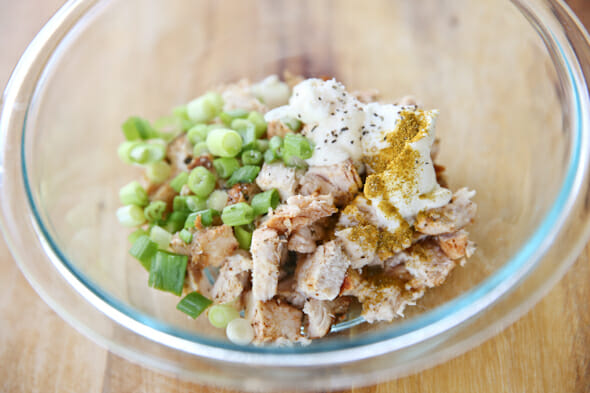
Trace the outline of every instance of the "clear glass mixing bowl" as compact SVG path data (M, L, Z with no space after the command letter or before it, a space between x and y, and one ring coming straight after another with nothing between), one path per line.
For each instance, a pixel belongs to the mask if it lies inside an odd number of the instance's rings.
M301 389L338 388L354 383L368 384L414 372L467 350L498 331L521 315L553 285L576 257L588 236L588 202L589 105L586 72L590 53L586 33L564 4L556 1L384 0L365 2L249 0L229 3L203 0L153 1L149 0L70 0L48 23L24 53L4 93L1 114L0 169L2 228L19 266L42 298L74 327L114 352L141 364L201 382L250 389L273 389L296 386ZM246 77L254 79L286 70L307 76L332 75L352 89L378 88L387 99L413 93L427 106L442 110L437 132L442 140L440 162L447 167L451 187L468 186L477 190L478 218L471 231L479 249L466 267L456 269L445 285L430 292L404 319L390 324L364 325L305 347L280 348L235 346L225 340L222 333L202 321L192 322L174 309L177 298L147 288L145 271L127 255L126 231L115 222L118 188L138 175L117 159L116 148L121 141L120 124L131 113L156 118L219 83Z

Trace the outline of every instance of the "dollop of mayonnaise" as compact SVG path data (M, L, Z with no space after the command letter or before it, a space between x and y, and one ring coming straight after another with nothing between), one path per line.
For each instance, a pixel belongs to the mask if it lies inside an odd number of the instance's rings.
M390 223L382 226L391 231L401 218L412 224L417 212L446 205L452 196L450 191L438 185L430 153L435 137L435 126L438 110L422 111L413 106L401 106L374 102L367 104L362 103L346 90L344 86L335 80L307 79L294 87L288 104L269 111L265 116L266 121L294 118L305 124L302 133L315 144L314 155L306 161L310 166L335 164L350 158L359 169L366 168L367 176L364 192L367 198L375 208L380 221ZM419 132L415 131L407 141L399 128L405 125L407 116L420 116Z

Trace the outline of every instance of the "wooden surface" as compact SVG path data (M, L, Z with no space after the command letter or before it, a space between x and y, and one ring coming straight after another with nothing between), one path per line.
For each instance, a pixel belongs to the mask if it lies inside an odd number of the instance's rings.
M590 392L590 279L589 246L569 272L551 292L523 318L499 335L467 353L439 366L409 377L367 388L351 388L355 392ZM81 335L59 318L35 293L17 268L4 243L0 238L0 284L3 294L0 298L0 392L211 392L220 390L186 383L142 368L106 351ZM46 20L60 6L61 0L0 0L0 86L4 86L11 70L27 44ZM570 3L586 25L590 25L590 0L571 0Z

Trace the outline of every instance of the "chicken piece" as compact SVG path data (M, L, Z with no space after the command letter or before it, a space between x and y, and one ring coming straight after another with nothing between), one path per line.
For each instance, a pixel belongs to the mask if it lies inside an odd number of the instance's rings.
M328 301L313 299L306 301L303 308L303 313L307 316L306 321L306 326L307 336L310 338L320 338L328 334L332 325L335 321L338 315L346 313L351 303L351 299L347 297L339 297L332 301Z
M332 240L317 247L316 251L312 254L308 256L302 256L302 260L298 262L296 273L297 287L297 291L311 298L322 300L332 300L338 296L343 281L347 270L350 265L350 261L343 252L339 242Z
M362 186L362 181L352 161L349 159L332 165L320 166L311 166L301 180L301 185L300 194L305 195L311 195L316 193L323 194L330 194L334 197L335 205L341 207L346 205L352 201Z
M183 133L170 142L167 146L166 151L166 156L169 161L172 168L172 172L173 176L182 171L189 171L188 165L193 161L193 148L185 133Z
M301 335L301 328L303 315L302 311L284 302L280 302L274 299L266 302L258 301L254 300L253 296L248 296L245 314L246 318L251 324L254 330L254 343L258 344L267 343L272 343L280 345L290 345L294 343L299 342L304 344L310 341Z
M197 291L206 297L211 298L211 291L213 286L207 276L199 265L189 263L187 267L187 271L183 288L183 294L185 295L192 292Z
M256 179L256 184L264 191L276 188L278 191L282 202L285 202L288 198L297 194L300 179L303 174L302 170L285 166L282 162L278 162L272 164L264 163L259 174Z
M233 301L241 295L249 281L249 272L252 268L252 260L248 252L239 249L234 255L228 257L220 269L219 273L211 292L213 298L216 303L225 303Z
M279 276L279 268L287 253L286 240L282 239L276 231L272 229L262 227L255 230L252 237L251 250L253 264L252 273L252 290L254 301L265 301L271 299L277 292L277 287Z
M202 268L208 266L219 267L224 262L225 258L233 254L239 245L233 234L232 228L226 225L222 225L206 228L204 228L194 232L192 242L188 246L176 235L172 237L171 246L174 252L177 253L190 256L189 264L195 264Z
M405 269L414 277L405 285L408 289L412 288L417 289L437 287L442 284L456 265L456 262L449 258L434 239L428 239L412 246L408 252L410 257L405 263Z
M316 242L323 239L326 235L328 224L325 219L321 219L311 224L311 225L299 228L290 235L288 243L288 250L300 253L311 253L315 251L316 247Z
M228 200L227 205L235 204L241 202L250 202L253 196L260 192L259 187L254 183L238 183L233 186L228 192Z
M268 107L252 94L251 89L251 83L246 79L242 79L236 83L222 86L218 89L223 99L224 104L223 109L225 111L240 109L248 111L256 111L263 114L268 111Z
M208 152L197 157L194 157L191 162L190 161L187 165L187 169L190 171L198 166L201 166L206 168L207 169L211 169L213 166L213 159L214 159L213 155L209 154Z
M294 276L290 275L278 283L277 293L280 297L284 299L290 304L300 309L303 308L306 301L306 296L296 291L296 285L297 283Z
M350 94L354 97L359 101L366 104L374 102L378 100L380 95L379 91L375 89L368 89L370 90L354 91Z
M415 304L415 300L423 295L423 292L411 292L404 290L403 285L397 278L380 269L373 270L368 274L364 271L362 275L357 271L353 269L349 269L341 289L341 295L346 296L353 296L357 298L362 305L362 310L361 314L367 322L371 323L379 321L390 321L399 316L403 316L403 312L406 306Z
M455 232L462 228L471 222L475 216L477 207L475 203L470 200L475 195L475 191L470 191L466 188L462 188L455 192L450 202L446 205L439 208L433 209L419 213L416 218L415 229L420 232L425 234L432 235Z
M381 262L376 256L379 234L378 230L375 226L369 225L361 225L354 228L346 228L335 232L335 236L340 240L343 248L351 263L351 267L355 269L359 269L367 265L380 264Z
M437 236L437 241L439 245L445 254L450 258L454 260L465 256L467 252L467 248L469 244L468 233L462 229L456 232L444 234Z
M333 199L330 195L318 196L298 196L289 197L286 204L279 205L272 214L270 214L264 224L266 226L274 229L281 233L291 234L303 227L308 226L324 217L328 217L337 212L337 210L334 206Z
M266 131L268 139L269 139L275 136L279 136L282 138L289 133L290 133L294 132L288 126L281 121L279 120L273 120L267 123L267 131Z
M165 201L168 210L172 210L174 197L176 196L176 193L168 183L165 183L161 185L150 185L146 190L148 194L150 201Z

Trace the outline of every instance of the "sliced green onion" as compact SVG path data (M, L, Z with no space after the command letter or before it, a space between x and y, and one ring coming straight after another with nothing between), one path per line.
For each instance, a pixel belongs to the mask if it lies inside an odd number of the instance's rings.
M284 156L292 155L300 158L305 160L311 157L313 153L313 149L309 140L303 136L299 134L287 134L283 141L283 146L282 151Z
M125 141L120 144L117 151L119 157L124 163L129 164L133 164L134 162L131 158L130 154L132 150L136 147L141 144L141 142L135 141Z
M184 226L186 220L189 214L188 212L184 211L173 211L168 217L164 225L164 227L167 231L171 233L175 233L181 230Z
M190 231L186 229L182 229L179 233L179 237L184 243L189 244L192 242L193 235Z
M174 254L162 251L157 251L151 262L148 285L153 288L173 293L179 297L182 293L188 260L188 256Z
M144 210L144 216L149 222L153 222L162 220L164 212L166 211L167 207L166 203L163 201L157 200L151 202Z
M129 242L129 243L133 244L139 237L148 235L148 232L145 230L141 228L138 228L138 229L132 232L127 238Z
M259 165L261 164L263 160L263 156L261 152L256 150L247 150L242 153L242 154L241 158L244 165Z
M291 117L285 117L281 119L281 122L287 126L290 129L295 132L299 131L301 128L302 124L298 119Z
M195 157L199 157L202 155L209 153L208 146L206 142L200 142L193 146L193 156Z
M139 117L134 116L128 118L122 125L123 134L128 141L137 140L144 140L154 138L159 136L158 132L153 128L147 120Z
M251 223L255 219L254 211L252 207L246 203L242 202L225 207L222 212L221 217L224 224L231 226L236 226L245 225Z
M146 169L146 175L150 182L156 184L160 184L167 180L170 176L172 170L171 166L167 163L163 161L159 161L148 165Z
M219 114L219 117L226 126L231 126L232 121L239 118L245 118L249 115L248 111L241 109L234 109L236 110L231 110L223 112Z
M200 216L201 225L205 227L211 226L215 217L219 214L216 210L211 209L207 209L192 213L187 217L185 224L185 229L195 228L195 222L198 216Z
M178 195L180 196L175 196L173 202L173 211L178 211L185 212L189 211L188 206L187 208L186 200L187 196L182 196Z
M206 141L209 130L207 125L203 124L198 124L190 128L187 132L187 137L189 141L193 146L200 142Z
M158 118L153 124L153 127L157 130L159 137L169 141L173 139L185 130L187 125L187 121L177 116L172 115L169 115Z
M142 164L148 164L160 161L165 157L166 149L165 145L161 143L140 143L131 149L129 153L129 158L133 163Z
M249 113L247 120L254 124L256 131L256 136L257 138L261 138L267 130L267 124L265 120L264 121L264 117L261 113L254 111Z
M248 120L242 119L237 119L232 122L231 127L233 130L237 131L242 139L242 149L246 150L255 148L257 136L256 132L256 128L254 124Z
M191 191L196 195L203 198L207 197L214 189L216 184L216 180L214 175L208 170L202 166L198 166L192 170L189 176L187 184Z
M210 306L213 302L209 299L197 292L192 292L187 295L177 304L176 308L180 311L188 315L194 319L198 317L202 312Z
M230 187L238 183L251 183L255 180L257 176L260 171L260 167L250 165L246 165L234 171L226 184Z
M217 211L221 211L227 205L228 199L228 192L221 190L214 190L209 196L207 200L207 208L212 209Z
M235 157L242 150L242 139L239 133L233 130L223 128L212 130L207 137L207 148L213 155L223 157Z
M276 151L274 150L268 149L264 154L264 162L269 163L271 163L279 159L280 158Z
M185 120L189 120L188 114L187 111L187 107L184 105L174 107L172 111L173 115L181 119Z
M130 205L119 208L116 213L117 218L121 225L128 227L133 227L141 225L145 222L144 212L142 208L136 205Z
M137 181L133 181L122 187L119 192L119 196L120 200L123 205L134 205L143 206L147 205L149 201L147 193L143 187Z
M234 308L228 305L222 304L218 304L210 307L208 311L208 318L211 324L212 325L217 328L224 328L233 320L239 317L239 312Z
M281 148L283 143L283 139L280 136L276 135L272 137L269 142L269 149L274 150L272 151L277 151Z
M216 129L223 129L227 128L224 124L214 123L208 125L208 131L210 132Z
M172 237L171 233L167 231L163 228L157 225L153 225L150 231L150 239L158 245L162 249L168 248Z
M250 343L254 338L254 330L251 325L250 322L242 318L236 318L229 323L226 328L226 334L229 340L233 343L239 345L246 345Z
M217 173L221 178L225 179L231 176L235 170L237 170L240 166L240 165L237 159L232 157L221 157L223 158L218 158L213 161L213 165Z
M175 178L170 181L170 185L173 190L178 193L180 192L183 186L187 183L189 175L187 172L180 172Z
M136 239L133 244L129 251L129 253L139 261L145 269L149 271L151 266L152 260L158 250L158 244L150 240L149 236L143 235Z
M189 211L193 212L200 211L206 209L207 205L207 200L193 195L188 195L190 196L186 196L186 205Z
M270 145L269 141L265 139L259 139L256 141L256 145L255 149L261 151L261 152L265 152L269 149L269 145Z
M283 153L282 158L286 166L300 168L304 169L307 168L307 164L301 157L291 154Z
M234 226L234 233L235 237L237 240L240 248L249 252L252 239L252 232L249 231L240 226L236 226L235 228Z
M275 209L278 205L280 201L280 197L278 191L275 189L271 189L264 192L257 194L253 197L251 201L251 205L254 210L255 215L267 214L270 208Z
M223 105L223 100L220 94L213 92L209 92L187 104L187 112L188 116L192 121L200 123L206 123L213 119L222 111Z

